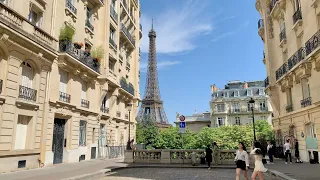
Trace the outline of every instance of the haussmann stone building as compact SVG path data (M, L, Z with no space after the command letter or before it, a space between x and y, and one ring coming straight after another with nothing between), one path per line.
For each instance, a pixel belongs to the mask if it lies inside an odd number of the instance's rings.
M130 140L135 138L135 117L140 96L139 87L139 80L140 40L142 36L142 28L140 24L140 0L85 0L81 1L71 0L0 0L0 7L0 152L0 172L14 171L20 168L33 168L61 163L77 162L94 158L107 156L107 147L114 147L123 148L128 140L130 130Z

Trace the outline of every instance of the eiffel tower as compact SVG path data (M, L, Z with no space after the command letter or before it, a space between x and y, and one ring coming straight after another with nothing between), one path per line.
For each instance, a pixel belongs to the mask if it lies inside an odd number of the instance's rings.
M157 66L156 55L156 33L153 28L153 21L152 23L152 28L149 33L149 49L148 66L147 77L146 81L145 92L138 115L138 120L142 120L148 118L156 122L157 126L162 128L166 128L170 126L163 107L163 102L161 99L158 78Z

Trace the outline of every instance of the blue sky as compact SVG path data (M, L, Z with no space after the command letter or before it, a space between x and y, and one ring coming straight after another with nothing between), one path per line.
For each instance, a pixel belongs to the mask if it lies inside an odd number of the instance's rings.
M255 7L255 1L226 0L222 1L218 0L140 0L141 6L141 23L143 27L143 37L141 43L141 77L140 86L141 98L143 98L145 88L147 63L148 59L148 33L151 27L151 19L154 18L154 28L157 33L157 55L159 76L160 90L166 113L170 123L175 121L176 112L185 115L192 115L195 111L202 112L209 110L210 92L210 84L216 84L219 88L223 88L226 83L231 80L251 81L252 80L264 80L266 76L265 66L262 62L263 50L263 44L257 32L257 22L260 16Z

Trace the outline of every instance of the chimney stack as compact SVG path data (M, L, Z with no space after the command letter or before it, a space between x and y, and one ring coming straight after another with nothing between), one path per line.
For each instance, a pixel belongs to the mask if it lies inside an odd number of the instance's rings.
M218 91L217 90L217 88L215 84L213 85L211 85L211 93Z
M245 80L244 82L244 86L243 84L244 89L247 89L248 88L248 84Z

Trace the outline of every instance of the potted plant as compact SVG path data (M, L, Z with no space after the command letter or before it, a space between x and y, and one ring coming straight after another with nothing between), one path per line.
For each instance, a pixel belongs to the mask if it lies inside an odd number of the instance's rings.
M75 30L72 27L65 25L60 29L59 39L59 43L60 49L61 51L65 51L68 45L70 45L74 35L75 34Z
M91 55L94 61L99 63L100 65L101 61L101 60L104 56L104 50L102 46L99 46L95 48L91 51Z
M74 42L74 46L76 49L80 49L85 45L81 42Z

